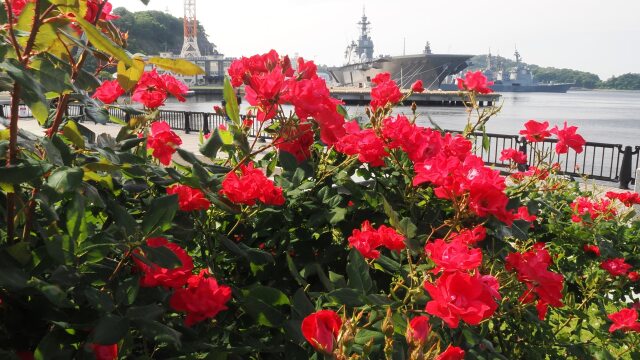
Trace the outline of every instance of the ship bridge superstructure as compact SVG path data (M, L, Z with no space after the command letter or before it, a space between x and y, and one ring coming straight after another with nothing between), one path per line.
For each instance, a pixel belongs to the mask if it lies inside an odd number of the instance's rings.
M347 48L345 55L347 64L365 62L373 60L374 44L370 35L370 27L371 23L369 22L364 9L363 10L363 14L360 21L358 23L360 30L360 35L357 41L353 41Z

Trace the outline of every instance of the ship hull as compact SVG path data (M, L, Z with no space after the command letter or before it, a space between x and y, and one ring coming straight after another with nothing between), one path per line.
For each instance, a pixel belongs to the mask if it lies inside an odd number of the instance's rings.
M460 72L468 66L467 61L473 56L469 55L426 54L402 56L386 57L367 62L348 65L329 69L335 82L340 86L344 86L365 88L371 86L371 80L379 73L388 72L395 81L403 88L409 88L416 80L422 80L425 89L438 89L443 80L448 76Z
M516 85L494 84L489 87L495 92L501 93L504 92L535 92L558 93L565 93L575 84L549 84L527 85ZM443 90L458 90L457 85L453 84L441 84L440 89Z

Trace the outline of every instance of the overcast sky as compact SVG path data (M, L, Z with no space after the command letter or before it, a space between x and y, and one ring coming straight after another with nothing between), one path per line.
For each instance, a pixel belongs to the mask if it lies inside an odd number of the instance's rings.
M525 62L546 66L564 67L597 73L603 79L629 72L640 73L640 0L539 0L533 1L511 0L411 0L399 1L377 0L239 0L233 1L197 0L198 18L220 53L234 57L264 52L272 48L283 54L298 54L322 64L339 65L343 63L344 51L349 42L358 37L358 23L364 5L372 26L371 35L375 45L375 54L399 55L403 53L403 38L406 43L406 54L421 53L427 40L435 53L480 54L488 51L512 58L516 45ZM183 0L151 0L147 7L138 0L110 0L115 7L123 6L132 11L148 9L167 10L176 17L183 17Z

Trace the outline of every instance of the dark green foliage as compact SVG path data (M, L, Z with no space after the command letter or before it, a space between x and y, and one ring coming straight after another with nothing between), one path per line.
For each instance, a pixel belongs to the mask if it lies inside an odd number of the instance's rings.
M160 11L151 10L138 12L131 12L122 7L114 9L114 13L121 17L113 21L116 26L121 30L129 33L128 47L127 50L133 54L140 53L147 55L156 55L162 52L170 51L174 53L179 54L182 48L184 31L182 19ZM205 29L199 24L198 31L198 44L200 51L203 55L208 55L216 53L216 49L215 45L209 41Z

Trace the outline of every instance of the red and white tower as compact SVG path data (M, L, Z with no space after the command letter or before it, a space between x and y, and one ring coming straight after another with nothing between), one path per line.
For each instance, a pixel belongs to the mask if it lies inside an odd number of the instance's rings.
M196 0L184 0L184 41L182 50L180 56L182 58L193 58L201 56L198 46L197 40L198 36L198 24L196 18Z

